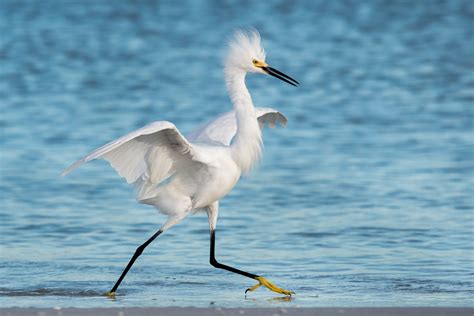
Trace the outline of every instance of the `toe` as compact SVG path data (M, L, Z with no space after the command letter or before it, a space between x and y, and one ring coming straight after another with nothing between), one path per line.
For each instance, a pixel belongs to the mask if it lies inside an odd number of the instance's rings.
M260 281L259 283L249 288L245 291L245 295L247 292L251 292L254 291L261 286L261 285Z
M274 284L265 278L263 277L259 277L258 279L261 283L262 284L268 288L268 289L277 293L285 295L290 296L293 294L296 294L292 291L286 290L279 287Z
M116 292L112 292L108 291L109 292L105 292L104 295L110 298L115 298L116 296Z

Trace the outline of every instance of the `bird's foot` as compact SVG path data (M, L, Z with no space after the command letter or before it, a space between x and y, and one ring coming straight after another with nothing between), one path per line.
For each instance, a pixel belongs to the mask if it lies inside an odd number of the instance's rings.
M116 292L107 291L109 292L105 292L104 295L105 296L109 298L114 299L116 298Z
M259 283L249 288L245 291L245 293L254 291L262 285L266 286L269 290L285 295L290 296L295 293L292 291L286 290L279 287L274 284L265 278L261 276L255 278L259 281Z

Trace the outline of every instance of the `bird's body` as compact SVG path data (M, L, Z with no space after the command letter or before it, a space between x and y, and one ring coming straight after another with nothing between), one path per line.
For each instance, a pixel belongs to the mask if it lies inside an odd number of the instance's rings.
M286 118L276 110L268 108L255 108L245 83L245 76L247 72L267 73L293 85L298 82L264 63L265 53L261 47L258 33L247 34L238 31L230 45L225 67L225 75L228 92L235 110L222 115L184 137L172 123L165 121L160 121L149 124L99 148L72 165L63 172L63 176L88 161L101 158L108 161L120 175L135 187L137 200L142 203L151 205L169 218L155 235L139 248L111 292L115 292L125 275L146 246L160 234L182 220L190 214L201 210L208 213L211 235L211 262L214 266L253 278L274 291L288 295L292 292L278 288L262 277L220 264L214 258L214 237L218 212L218 201L230 192L242 175L250 171L260 158L262 151L262 139L261 130L266 123L272 127L278 122L286 125Z
M154 206L161 212L169 216L179 218L186 215L195 210L204 210L210 205L216 201L227 195L239 180L241 173L240 169L232 158L230 153L230 149L221 146L198 144L192 144L199 157L203 157L198 168L194 165L183 167L167 180L157 186L156 191L150 198L142 198L140 202Z

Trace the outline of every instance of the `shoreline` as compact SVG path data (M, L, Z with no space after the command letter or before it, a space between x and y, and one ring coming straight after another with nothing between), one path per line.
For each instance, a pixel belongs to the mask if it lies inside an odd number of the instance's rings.
M187 307L154 307L142 308L138 307L118 308L56 308L0 308L0 316L51 316L77 316L81 315L122 316L132 315L141 316L161 315L172 316L182 316L195 314L213 316L213 315L238 316L244 315L253 316L272 316L295 315L299 316L320 315L331 316L335 315L354 316L390 316L394 315L415 316L445 316L461 316L474 314L474 307L361 307L347 308L327 307L305 308L221 308L217 307L209 308Z

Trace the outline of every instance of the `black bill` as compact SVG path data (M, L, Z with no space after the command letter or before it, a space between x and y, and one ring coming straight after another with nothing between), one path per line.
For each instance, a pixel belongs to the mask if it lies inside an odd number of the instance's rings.
M262 67L262 71L263 70L268 74L275 77L292 85L295 86L299 85L299 82L287 75L271 67Z

